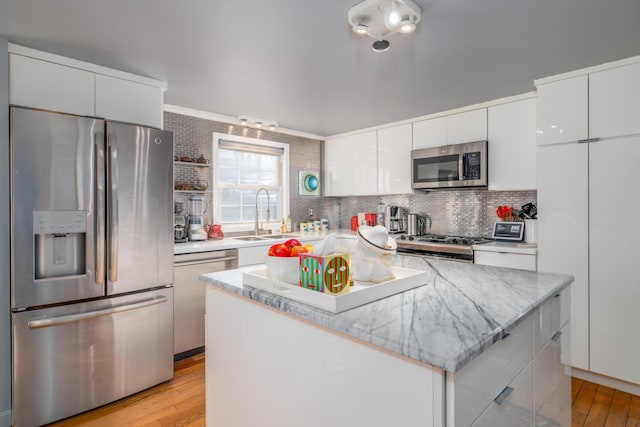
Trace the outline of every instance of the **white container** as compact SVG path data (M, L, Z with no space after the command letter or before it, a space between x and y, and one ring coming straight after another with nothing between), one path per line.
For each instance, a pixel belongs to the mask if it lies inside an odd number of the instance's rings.
M300 262L298 256L292 257L279 257L266 255L266 274L270 279L294 285L299 285L299 272L300 268L299 264Z
M525 219L524 239L525 243L537 243L537 220L533 219Z

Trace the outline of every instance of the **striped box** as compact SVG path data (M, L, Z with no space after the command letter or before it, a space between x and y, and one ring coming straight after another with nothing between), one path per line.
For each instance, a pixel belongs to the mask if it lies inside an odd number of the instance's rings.
M304 253L300 255L300 287L333 295L338 295L348 293L350 289L350 257L348 253L339 253L323 256Z

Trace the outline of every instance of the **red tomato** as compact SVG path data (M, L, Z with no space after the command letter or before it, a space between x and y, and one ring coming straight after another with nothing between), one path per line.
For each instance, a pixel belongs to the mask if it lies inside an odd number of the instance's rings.
M290 251L288 247L286 245L282 244L274 244L269 248L268 255L270 256L283 257L287 257L290 255Z
M295 246L302 246L298 239L293 238L284 242L284 245L286 245L286 247L290 249Z
M300 245L296 246L293 246L290 250L290 256L292 257L299 256L299 254L308 252L308 249L303 246L298 246Z

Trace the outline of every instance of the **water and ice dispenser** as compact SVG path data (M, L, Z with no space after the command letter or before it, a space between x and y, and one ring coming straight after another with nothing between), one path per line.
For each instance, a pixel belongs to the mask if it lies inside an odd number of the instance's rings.
M85 261L86 257L87 211L35 211L33 215L35 279L37 280L82 275L86 274L86 268Z

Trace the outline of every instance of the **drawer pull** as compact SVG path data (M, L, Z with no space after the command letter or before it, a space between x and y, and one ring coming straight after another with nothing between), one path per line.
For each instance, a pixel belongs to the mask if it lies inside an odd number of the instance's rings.
M559 331L555 333L551 338L552 341L557 341L560 337L562 333L563 332Z
M498 404L502 404L514 390L514 389L508 386L502 390L502 392L493 400Z

